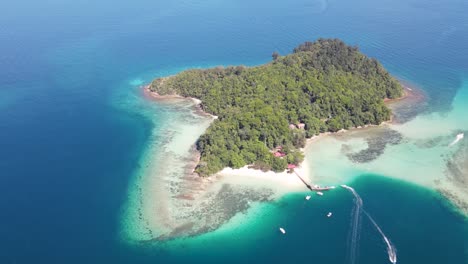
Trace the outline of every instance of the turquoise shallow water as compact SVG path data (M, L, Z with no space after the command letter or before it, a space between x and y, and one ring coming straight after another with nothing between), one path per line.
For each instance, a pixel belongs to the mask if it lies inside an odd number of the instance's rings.
M209 263L224 262L231 263L252 262L269 263L314 261L318 263L347 263L349 259L346 254L348 246L347 242L350 226L351 210L353 206L353 197L348 191L339 188L320 197L314 196L309 202L304 199L305 193L290 194L275 202L264 204L252 212L250 217L241 224L227 232L223 230L193 238L172 241L146 247L145 251L158 256L165 255L168 262L177 263L199 260ZM464 263L464 259L460 259L467 246L465 238L467 230L467 222L453 211L440 195L416 186L385 178L378 175L366 175L351 183L364 200L364 208L376 221L397 248L399 263ZM369 220L364 217L362 221L358 263L385 263L388 258L384 242ZM287 234L283 235L279 233L278 226L285 227ZM332 218L327 218L326 214L330 211L334 212ZM449 224L441 228L441 223L447 223L447 219L452 219Z
M445 115L419 123L428 126L446 119L468 71L468 22L465 13L468 8L466 1L389 1L295 0L291 2L251 1L155 1L143 0L132 2L37 1L0 2L0 198L0 263L126 263L247 262L274 263L285 262L348 263L346 256L352 197L341 189L305 204L302 194L292 194L274 202L260 204L246 217L237 217L224 229L196 237L155 244L134 243L121 239L122 213L128 200L129 190L148 145L164 140L164 135L158 133L174 115L170 110L142 99L137 86L157 76L165 76L186 68L234 64L253 65L269 61L272 52L288 53L299 43L321 37L339 37L351 44L358 44L362 51L381 60L392 73L421 87L428 94L427 112L442 111ZM351 183L363 198L365 206L397 247L399 263L467 263L468 238L467 223L446 200L433 192L398 181L366 175ZM369 222L363 221L358 263L385 263L387 259L383 242ZM287 228L288 236L280 236L277 230L279 223ZM460 129L465 122L455 119L453 128ZM457 108L456 117L463 117L466 108ZM335 213L331 220L323 216L330 209ZM398 172L404 174L407 165L402 165Z

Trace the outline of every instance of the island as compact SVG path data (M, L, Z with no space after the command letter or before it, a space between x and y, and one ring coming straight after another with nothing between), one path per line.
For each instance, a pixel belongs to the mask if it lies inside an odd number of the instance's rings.
M306 139L318 134L368 125L378 125L391 118L391 112L383 101L399 98L403 95L403 89L399 82L387 72L379 62L362 54L357 47L349 46L339 39L319 39L314 42L306 42L295 48L291 54L282 56L275 51L272 55L272 61L263 65L252 67L236 66L186 70L176 75L155 79L147 88L159 97L186 97L195 98L201 101L200 106L203 111L217 117L195 144L200 156L195 172L202 176L208 176L218 172L227 167L236 169L249 165L251 168L278 172L294 168L305 158L301 150L305 146Z

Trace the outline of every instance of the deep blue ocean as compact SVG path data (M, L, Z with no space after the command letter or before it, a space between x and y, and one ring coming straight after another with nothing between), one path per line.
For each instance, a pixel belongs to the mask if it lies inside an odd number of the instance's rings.
M34 1L0 1L0 263L333 263L346 263L346 238L352 201L348 192L337 191L326 201L316 200L305 205L302 194L293 194L266 205L265 213L259 216L264 223L281 221L289 226L287 238L279 235L256 222L248 229L214 238L207 237L199 247L189 243L178 248L130 245L120 238L121 209L127 200L128 187L153 125L145 115L116 106L119 98L140 93L138 86L156 76L171 74L185 68L235 64L254 65L270 61L273 50L285 55L302 42L323 37L337 37L352 45L358 45L364 53L380 60L393 74L422 88L428 94L429 106L426 111L447 111L468 70L468 2L464 0L328 0L268 1L264 0L148 1L82 1L60 0ZM353 184L365 201L367 209L391 237L398 250L399 263L468 263L468 223L443 197L431 191L398 181L366 175ZM369 222L363 221L359 263L389 263L381 240ZM313 216L322 213L330 207L346 216L327 221ZM251 236L245 233L253 229L258 230Z

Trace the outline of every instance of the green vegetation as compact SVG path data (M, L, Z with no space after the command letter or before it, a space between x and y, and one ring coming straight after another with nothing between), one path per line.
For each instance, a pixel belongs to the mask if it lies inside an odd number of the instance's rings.
M226 167L238 168L250 164L257 168L266 170L283 171L289 163L298 164L304 157L297 149L304 146L305 139L321 132L334 131L370 124L378 124L390 118L390 111L383 103L383 98L396 98L402 96L402 87L375 59L368 58L355 47L350 47L336 39L320 39L315 42L307 42L294 49L294 53L286 56L272 55L273 62L255 67L219 67L203 70L188 70L171 77L157 79L152 82L150 89L162 95L175 94L202 99L202 108L207 112L219 117L198 140L197 147L201 154L201 160L196 170L202 175L210 175ZM272 151L276 146L283 146L282 152L287 156L281 158L273 156ZM289 124L305 123L305 129L290 129Z

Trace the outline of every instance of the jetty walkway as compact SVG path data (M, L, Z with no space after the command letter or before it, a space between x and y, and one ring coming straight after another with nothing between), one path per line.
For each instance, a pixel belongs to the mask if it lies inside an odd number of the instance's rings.
M293 171L297 177L301 180L308 189L314 192L322 191L326 191L336 188L333 186L327 186L323 187L317 186L313 186L306 182L302 176L294 170Z

